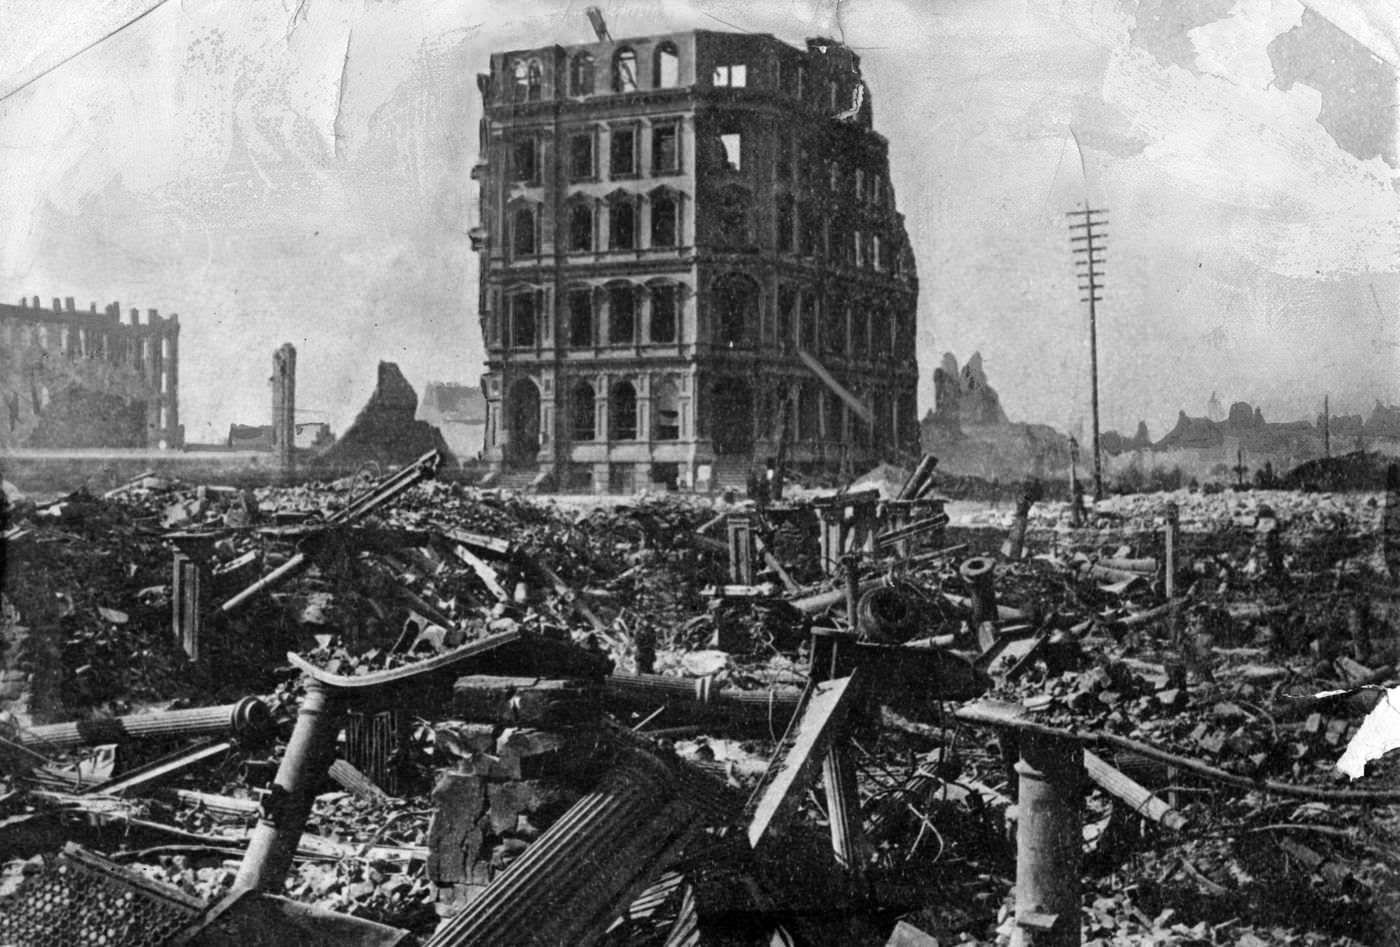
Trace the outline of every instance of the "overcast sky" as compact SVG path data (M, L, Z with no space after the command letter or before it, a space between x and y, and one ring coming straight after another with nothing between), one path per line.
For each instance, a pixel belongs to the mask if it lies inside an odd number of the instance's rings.
M798 45L809 35L833 35L859 50L878 129L890 139L893 181L920 267L920 412L931 407L931 375L942 353L979 351L1011 417L1073 429L1089 417L1087 315L1075 289L1065 212L1086 200L1110 210L1106 297L1099 316L1103 426L1131 430L1142 417L1159 437L1181 408L1202 415L1211 392L1258 405L1271 420L1315 416L1326 391L1340 413L1400 400L1400 202L1397 192L1400 21L1390 4L1317 0L893 0L600 3L615 37L693 28L766 32ZM190 441L221 440L230 422L266 422L271 352L285 340L298 346L298 405L344 429L371 391L379 359L396 361L419 391L429 379L477 383L483 367L474 288L478 268L465 233L475 224L476 77L491 51L591 39L583 3L282 0L5 0L0 17L0 299L67 297L181 314L181 410Z

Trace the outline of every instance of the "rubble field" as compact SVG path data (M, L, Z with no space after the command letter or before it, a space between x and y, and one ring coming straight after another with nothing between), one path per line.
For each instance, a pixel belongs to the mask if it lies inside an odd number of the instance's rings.
M1188 491L1110 497L1078 515L1064 502L973 503L934 496L931 464L886 485L754 502L667 495L598 503L525 496L435 480L434 454L390 475L284 487L232 488L141 477L106 493L29 499L7 489L0 651L0 944L61 943L205 943L732 945L1007 945L1297 945L1400 944L1400 784L1390 750L1400 744L1400 714L1387 704L1396 675L1400 498L1395 492Z

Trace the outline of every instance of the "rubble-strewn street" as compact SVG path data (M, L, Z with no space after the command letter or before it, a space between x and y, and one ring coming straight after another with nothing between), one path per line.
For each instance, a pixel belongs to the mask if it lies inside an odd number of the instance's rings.
M1398 661L1387 493L1216 492L1132 495L1105 500L1076 528L1067 504L946 502L932 493L931 467L880 488L762 502L648 497L608 506L482 490L436 479L434 454L399 472L322 484L237 490L142 477L106 494L34 499L8 493L3 673L0 943L71 943L42 926L100 890L156 943L229 943L258 931L369 944L1007 944L1016 930L1064 931L1063 905L1078 905L1084 944L1369 944L1394 942L1397 884L1394 760L1358 761L1355 781L1336 768Z

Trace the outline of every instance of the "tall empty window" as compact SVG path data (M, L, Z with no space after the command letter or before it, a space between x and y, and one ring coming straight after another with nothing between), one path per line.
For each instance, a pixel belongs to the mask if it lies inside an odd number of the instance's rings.
M611 440L635 440L637 436L637 410L636 391L632 384L624 381L615 385L612 390L609 404Z
M636 209L630 197L619 197L610 203L610 223L609 227L610 249L619 250L630 250L636 248Z
M570 90L572 95L576 96L591 95L594 91L594 59L589 53L579 53L572 61L570 65Z
M613 128L610 137L610 171L613 176L629 176L636 173L636 132L634 128Z
M746 65L741 63L726 63L716 65L712 77L712 85L716 87L733 87L738 88L746 86Z
M510 311L511 329L510 338L512 346L518 348L529 348L535 345L537 315L535 303L535 296L533 292L521 292L510 297Z
M680 433L679 391L674 381L666 379L655 384L652 394L652 407L654 418L654 438L659 441L670 441L679 440Z
M570 251L585 252L593 249L593 235L594 229L593 210L591 205L583 201L579 201L570 206L569 217L568 246Z
M636 53L629 46L618 49L613 58L613 92L633 92L638 88L637 75L637 60Z
M594 161L594 135L590 132L573 135L569 140L569 165L570 177L576 180L592 178L596 175Z
M512 96L514 101L521 102L527 101L529 92L529 64L522 60L517 60L512 67Z
M512 148L511 168L513 180L518 181L533 181L537 178L536 143L533 137L525 137L516 141Z
M635 314L636 300L633 286L624 284L611 287L608 293L609 311L608 315L609 339L610 344L632 344L635 337Z
M595 391L590 383L583 381L575 385L571 393L571 434L575 441L593 441L596 437L596 420Z
M784 252L791 252L794 248L794 232L795 226L794 203L791 195L784 195L779 198L776 219L776 244L779 251Z
M679 127L675 124L663 124L652 127L652 173L669 173L679 170Z
M542 96L542 67L538 61L530 61L527 70L527 101L539 101Z
M726 170L735 171L742 170L742 135L738 130L724 132L718 136L722 158Z
M521 208L512 215L512 251L514 256L526 256L533 255L536 251L535 220L533 212L527 208Z
M658 191L653 193L651 200L651 246L656 247L672 247L678 245L678 200L675 194L669 191Z
M664 42L657 47L654 56L654 64L653 75L655 88L661 88L676 86L679 82L679 56L676 46L669 42Z
M593 346L593 306L592 291L588 289L578 289L570 292L568 296L569 318L569 345L573 348L587 348Z
M654 343L672 343L676 340L678 307L678 286L671 284L652 286L651 293L651 312L649 330L650 341Z
M777 333L777 346L783 350L790 350L794 342L794 327L796 316L797 294L795 289L787 285L781 285L778 292Z
M711 292L711 302L716 344L728 348L747 347L756 340L758 325L760 292L756 283L750 278L741 274L729 274L716 281Z

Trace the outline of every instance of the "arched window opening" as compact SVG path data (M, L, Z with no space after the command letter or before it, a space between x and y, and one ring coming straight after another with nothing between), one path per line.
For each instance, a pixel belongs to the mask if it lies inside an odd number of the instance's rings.
M636 300L633 286L624 284L611 287L608 292L609 316L608 322L609 330L609 342L613 344L629 345L633 343L635 338L635 314Z
M570 70L570 90L572 95L577 96L591 95L594 91L594 59L589 53L580 53L572 60Z
M654 57L654 87L663 88L676 86L679 82L679 56L676 46L669 42L664 42L657 47Z
M594 227L592 206L585 202L578 202L572 205L569 215L569 251L584 252L593 250L593 237Z
M673 193L662 191L653 194L651 201L651 246L656 247L672 247L678 245L678 200Z
M580 382L574 386L571 396L571 433L574 441L591 441L596 439L596 398L594 388L587 382Z
M611 434L611 440L635 440L637 436L637 402L635 389L630 382L619 382L612 390L609 407Z
M680 439L680 422L679 389L674 381L667 379L653 386L652 403L655 426L654 439L660 441L673 441Z
M524 60L518 60L513 64L512 74L513 100L519 102L527 101L529 92L529 79L530 67Z
M613 201L610 207L610 248L617 250L630 250L636 248L636 210L630 198L621 198Z
M593 306L592 291L588 289L578 289L570 292L568 296L569 316L569 345L573 348L587 348L593 346Z
M536 251L535 220L533 212L527 208L521 208L515 212L512 218L512 251L515 256L524 256L533 255Z
M727 348L747 347L753 344L757 334L759 311L759 290L756 283L749 277L737 274L731 274L716 281L711 294L717 344Z
M637 59L635 51L628 47L621 47L615 54L613 58L613 91L619 93L636 91L638 87L637 78Z
M649 338L652 343L673 343L676 338L678 317L678 286L670 284L651 287L651 310L649 330Z
M527 100L532 102L541 100L542 90L542 67L538 61L532 61L528 64L527 75Z

